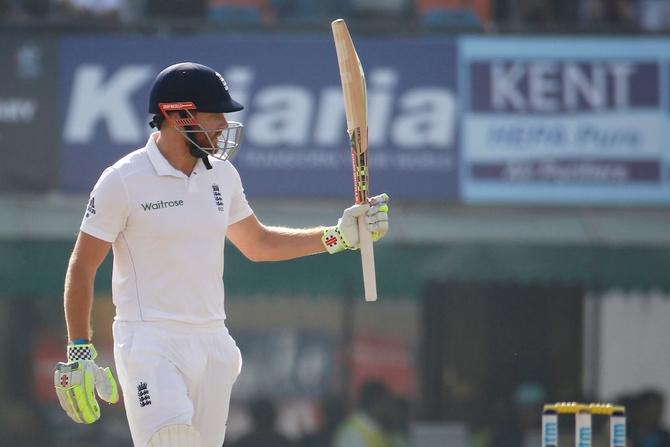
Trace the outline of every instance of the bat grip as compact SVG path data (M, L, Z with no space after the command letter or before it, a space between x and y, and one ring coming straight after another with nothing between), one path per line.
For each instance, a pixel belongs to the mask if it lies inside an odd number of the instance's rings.
M376 301L377 299L376 277L373 245L372 236L367 227L366 216L362 216L358 217L359 235L359 240L364 284L365 298L366 301Z

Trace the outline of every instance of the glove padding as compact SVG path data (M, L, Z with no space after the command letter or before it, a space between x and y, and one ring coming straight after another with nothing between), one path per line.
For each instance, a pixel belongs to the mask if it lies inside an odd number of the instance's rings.
M389 196L384 193L371 198L364 204L355 205L346 209L336 226L326 228L321 239L328 252L332 254L348 249L354 250L359 248L359 230L357 219L364 216L367 224L367 229L371 232L372 240L376 241L385 236L389 228L388 215L389 208L388 206Z
M94 393L94 388L101 399L109 403L115 403L119 401L118 387L110 369L99 367L94 360L98 355L92 344L69 344L67 348L68 358L68 363L59 362L56 367L54 375L54 385L60 404L71 419L78 423L90 424L100 419L100 409Z

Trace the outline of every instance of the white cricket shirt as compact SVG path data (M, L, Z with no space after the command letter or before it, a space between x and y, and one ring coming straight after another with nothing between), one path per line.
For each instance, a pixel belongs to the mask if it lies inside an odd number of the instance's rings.
M230 162L209 158L214 169L208 170L199 159L190 177L172 167L160 152L155 142L156 132L149 139L146 146L129 154L104 171L93 190L80 229L87 234L112 243L114 259L112 281L113 300L116 307L116 321L176 321L199 324L225 320L223 275L224 269L224 246L227 227L251 215L252 211L247 202L238 172Z

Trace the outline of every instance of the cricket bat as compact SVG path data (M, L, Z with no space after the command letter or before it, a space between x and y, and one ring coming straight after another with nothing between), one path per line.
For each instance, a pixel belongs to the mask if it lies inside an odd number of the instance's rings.
M354 185L354 196L356 204L366 203L368 199L369 187L368 162L367 158L368 148L367 97L364 73L346 24L343 19L336 19L331 24L336 50L343 93L345 111L351 150ZM372 238L365 221L365 216L358 218L360 249L366 302L377 300L375 264Z

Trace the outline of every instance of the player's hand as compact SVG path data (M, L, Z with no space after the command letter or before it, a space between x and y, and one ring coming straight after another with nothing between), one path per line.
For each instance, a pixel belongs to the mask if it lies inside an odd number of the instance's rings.
M384 193L371 198L364 204L355 205L346 209L336 226L326 228L322 237L322 241L328 252L332 254L348 249L356 250L359 246L359 230L357 219L363 216L366 220L367 228L371 233L374 242L384 237L388 230L389 226L388 214L389 210L388 204L389 196Z
M110 369L99 367L94 360L98 356L93 344L74 344L70 343L67 347L67 363L58 363L54 375L54 384L57 396L61 405L71 419L78 423L90 424L100 419L100 409L94 393L94 388L101 399L109 403L115 403L119 400L118 387Z

